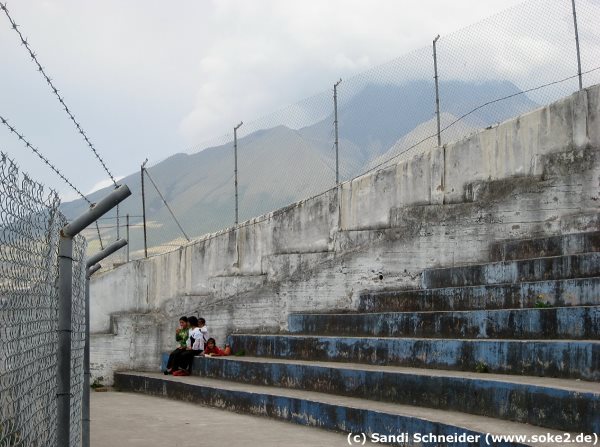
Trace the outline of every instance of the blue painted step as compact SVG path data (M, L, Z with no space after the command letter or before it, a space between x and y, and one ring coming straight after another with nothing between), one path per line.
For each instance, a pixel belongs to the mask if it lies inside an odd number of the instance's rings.
M497 241L491 245L490 254L491 261L500 261L565 255L600 251L600 231L594 232L578 233L539 238L517 240Z
M235 383L207 378L163 376L155 373L121 373L115 373L115 386L120 390L172 398L242 413L257 415L325 429L348 433L385 436L399 436L403 433L408 434L408 442L392 442L388 444L413 446L422 445L422 440L416 438L415 434L442 436L463 436L463 439L438 438L435 442L424 445L450 445L460 447L487 446L490 441L485 434L490 433L494 435L513 434L525 436L555 436L564 435L564 431L559 431L485 417L428 408L422 408L312 392ZM520 442L497 442L492 445L499 447L508 447L533 445L525 440ZM536 446L552 444L543 443Z
M600 386L591 382L533 377L524 377L380 366L359 365L339 363L273 359L225 357L221 358L195 358L193 372L203 377L234 381L244 383L297 389L454 411L492 417L574 432L600 432Z
M510 283L592 277L600 275L600 252L512 261L425 270L421 276L421 285L422 289Z
M229 337L236 350L243 348L248 355L288 359L311 359L317 361L331 361L372 364L469 371L474 372L481 369L496 373L543 376L547 377L576 378L600 382L600 341L594 340L576 341L540 340L489 340L398 338L389 338L274 335L250 335L236 334Z
M360 313L330 314L290 314L288 318L288 329L290 333L299 334L379 337L474 338L535 339L600 339L600 306L550 308L464 311Z
M600 305L600 276L591 278L529 282L514 284L486 285L463 287L450 287L434 289L418 290L382 291L360 294L358 312L387 312L473 310L486 309L534 308L537 302L559 307L566 306L591 306Z

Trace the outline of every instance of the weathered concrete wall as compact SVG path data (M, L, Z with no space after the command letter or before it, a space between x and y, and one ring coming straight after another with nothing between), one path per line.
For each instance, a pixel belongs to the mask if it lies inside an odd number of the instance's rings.
M420 272L426 267L462 264L487 260L491 241L600 228L598 216L600 125L600 87L594 87L535 111L473 135L461 141L419 153L405 155L398 164L355 179L325 193L255 219L228 230L206 236L172 253L133 262L93 278L91 286L91 331L97 335L92 340L92 363L106 378L112 369L146 368L159 364L158 352L173 347L172 333L180 315L199 314L205 317L212 332L221 343L227 333L245 330L285 331L289 312L323 309L350 309L358 307L358 291L420 286ZM148 351L134 336L141 327L126 315L150 315L154 332L148 333Z
M161 342L160 325L162 319L160 315L150 314L128 314L116 314L111 316L111 322L110 333L98 334L91 334L91 350L93 354L90 359L90 365L94 377L102 377L105 384L112 384L112 375L114 370L122 370L129 369L133 363L140 369L156 369L156 356L160 356L162 349Z

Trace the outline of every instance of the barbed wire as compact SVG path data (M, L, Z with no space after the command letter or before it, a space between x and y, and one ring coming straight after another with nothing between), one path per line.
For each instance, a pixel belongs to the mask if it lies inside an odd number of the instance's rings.
M47 74L38 60L36 55L31 48L27 40L19 30L17 25L9 13L6 3L0 3L0 7L10 22L13 30L17 33L21 41L21 43L27 50L32 60L37 66L38 70L44 78L54 94L73 123L93 153L109 176L115 187L118 186L115 179L107 167L104 161L100 156L81 126L66 104L63 97L59 93L59 91L52 82L51 78Z
M20 133L9 123L7 119L0 115L0 122L6 126L10 132L17 136L17 137L26 147L30 149L69 186L83 199L92 207L94 205L71 181L67 179L65 175L61 172L34 146ZM96 226L101 249L103 249L103 245L97 221Z
M566 2L554 3L550 0L529 0L522 8L482 22L482 26L447 35L440 57L442 108L438 113L430 112L426 99L431 92L433 106L433 89L430 45L348 78L338 93L340 116L340 159L337 167L333 138L335 130L334 107L329 89L255 120L247 122L240 134L240 175L242 190L238 228L258 223L293 207L295 202L330 194L335 189L330 179L338 168L340 182L345 182L376 170L383 169L436 146L435 137L440 133L446 142L458 140L479 129L483 129L550 103L570 93L574 70L568 56L572 53L570 17L571 11ZM187 179L182 186L193 192L194 208L206 207L207 211L200 219L189 213L181 216L181 206L190 206L189 196L170 198L167 207L173 217L175 211L191 237L207 238L229 231L230 218L233 213L233 168L227 176L234 155L229 151L234 135L226 134L194 147L198 149L214 149L218 169ZM155 220L148 233L148 248L170 246L166 241L181 235L162 210L162 191L171 189L173 179L159 180L161 190L154 184L150 212ZM590 10L587 29L589 54L584 61L596 59L598 36L594 29L595 15ZM519 32L528 38L527 45L496 46L490 41L501 32L510 32L518 42ZM122 214L103 222L110 224L102 227L102 236L113 238L115 229L123 229ZM530 59L544 44L553 45L556 53L537 61ZM567 23L560 36L544 35L545 27ZM138 238L141 219L133 218L131 239ZM541 27L520 19L533 13ZM592 69L582 72L591 80L597 78ZM283 150L286 160L277 159L278 150ZM436 114L442 126L434 130ZM493 64L496 60L504 61L500 67ZM539 85L533 88L531 78ZM136 215L140 209L130 208Z
M33 151L45 164L49 167L69 186L82 198L90 205L93 205L78 188L74 186L72 182L67 179L47 158L20 133L0 114L0 121L8 128L10 132L17 136L20 141L27 147Z

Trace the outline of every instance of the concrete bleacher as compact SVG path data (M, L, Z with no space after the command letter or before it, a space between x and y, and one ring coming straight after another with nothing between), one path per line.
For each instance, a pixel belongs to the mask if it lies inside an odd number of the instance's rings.
M348 433L393 434L405 433L462 434L480 435L479 442L451 445L485 445L485 434L559 435L600 432L600 231L532 239L495 242L490 250L490 262L476 265L430 269L421 272L421 289L363 292L357 311L340 313L294 313L289 316L287 333L230 334L229 339L235 350L245 350L247 357L196 358L192 376L183 378L145 372L123 372L115 374L115 384L119 389L156 395ZM493 445L531 445L527 442L506 442Z
M96 311L92 310L92 368L95 375L106 377L118 388L341 432L409 436L386 440L393 444L438 446L593 445L600 431L600 86L594 86L559 101L454 142L422 152L376 172L366 174L320 195L191 243L175 252L131 263L95 279ZM243 357L197 358L190 377L164 376L158 366L173 343L173 325L180 315L205 316L212 335L222 344L226 338ZM426 442L414 437L418 433L442 436L465 435L472 439ZM493 441L488 435L525 435L526 439ZM569 442L584 434L597 436L591 441Z

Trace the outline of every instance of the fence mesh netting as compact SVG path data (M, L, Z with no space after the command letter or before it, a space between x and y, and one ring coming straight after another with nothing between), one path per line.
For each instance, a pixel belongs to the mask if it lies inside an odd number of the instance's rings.
M60 201L54 192L45 193L43 186L20 173L16 165L4 155L0 153L0 446L43 446L54 445L56 441L57 387L58 299L58 251L59 231L67 221L58 211ZM74 242L73 323L72 359L71 445L79 445L81 438L81 399L83 388L83 351L85 332L84 303L85 297L85 240L79 236Z
M475 131L546 105L578 90L578 70L572 0L530 0L450 35L441 35L436 45L439 83L441 143L445 144L462 138ZM437 144L433 48L431 44L342 81L337 88L339 132L339 177L342 182L399 161ZM245 122L238 130L239 223L335 187L336 169L333 84L338 80L333 78L329 89L255 121L240 117ZM233 127L239 123L231 123L232 132L196 146L187 154L177 154L147 169L189 237L193 238L233 226L235 218L234 160ZM118 233L129 240L130 260L143 257L144 237L142 221L141 176L137 174L126 181L134 194L120 210L120 220L114 212L100 221L100 231L105 245L116 239ZM576 0L584 88L600 82L600 4L596 0ZM151 183L146 178L145 187L148 255L163 253L183 244L187 241ZM96 229L89 229L86 236L94 249L100 249ZM124 250L114 258L125 262L128 252ZM130 216L127 230L125 214Z

